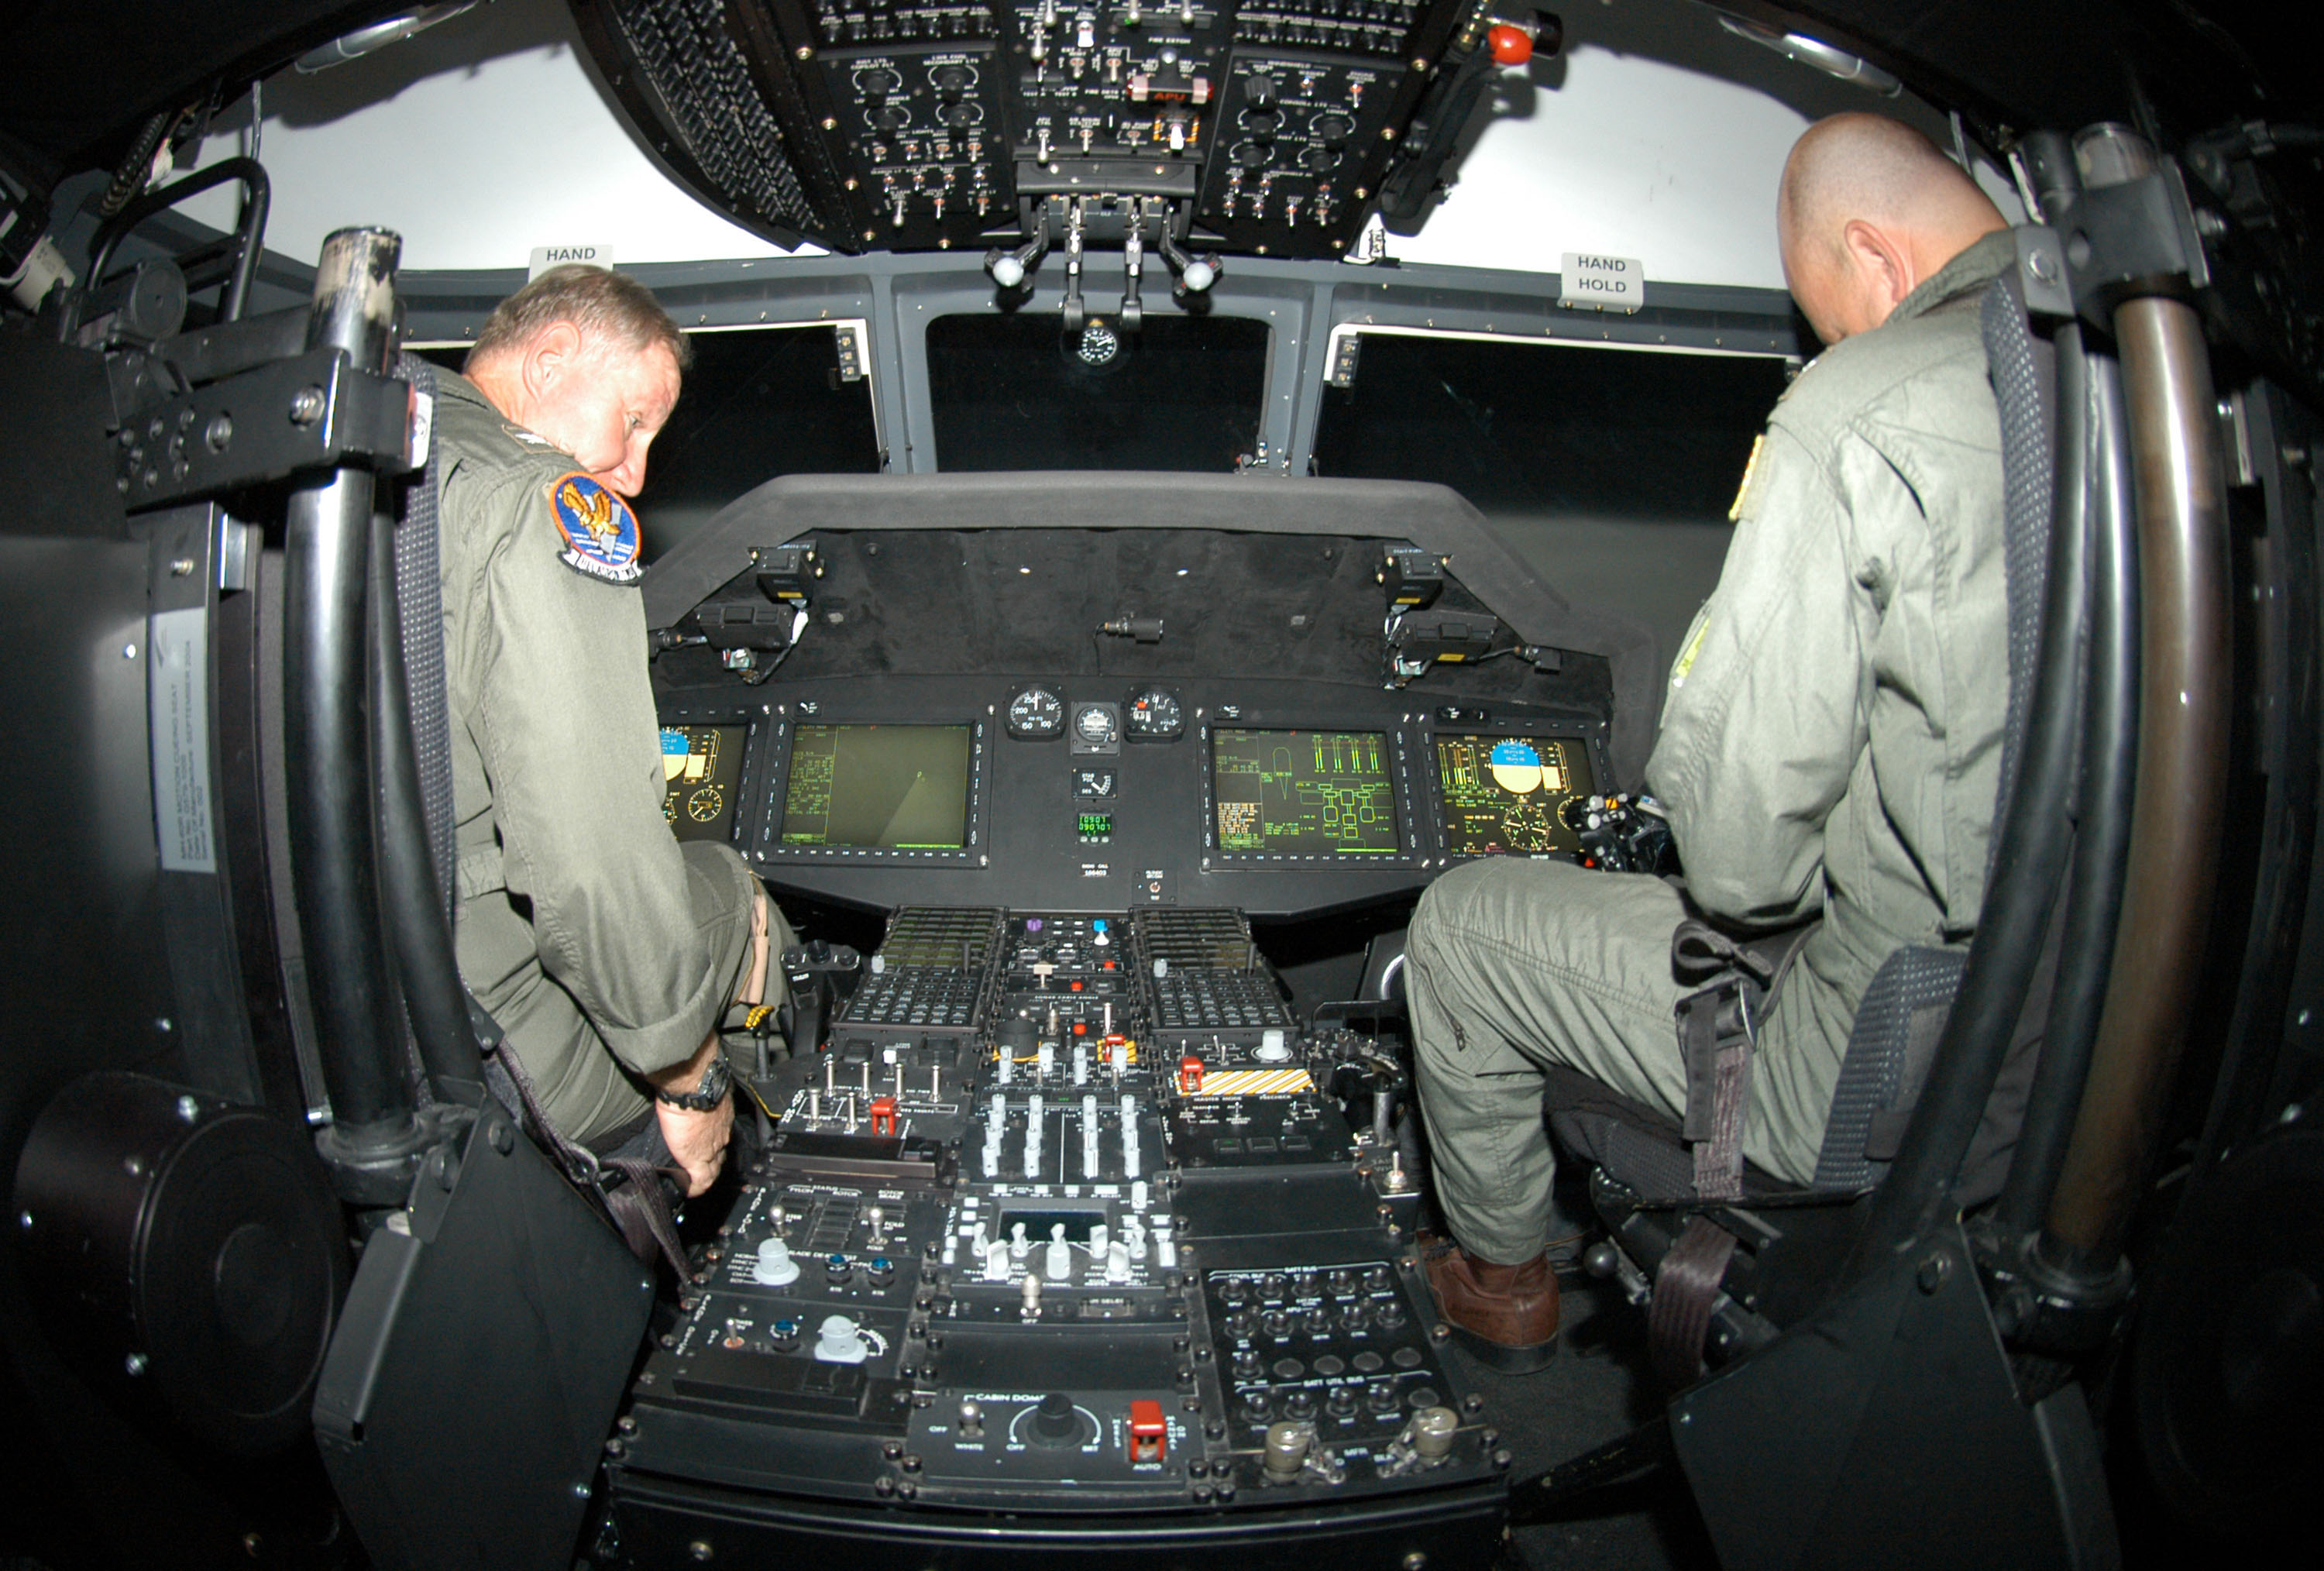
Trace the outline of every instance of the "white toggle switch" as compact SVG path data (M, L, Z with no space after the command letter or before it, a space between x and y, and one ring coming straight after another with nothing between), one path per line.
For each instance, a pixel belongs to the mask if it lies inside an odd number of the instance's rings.
M994 1241L982 1251L984 1280L989 1282L1006 1282L1010 1272L1009 1246L999 1241Z
M1108 1249L1106 1258L1106 1279L1109 1283L1119 1284L1126 1282L1130 1280L1131 1252L1126 1243L1115 1243Z
M1048 1280L1063 1282L1070 1280L1072 1246L1065 1240L1065 1224L1059 1222L1052 1224L1051 1240L1047 1246L1043 1274Z
M998 1139L988 1139L982 1149L982 1175L989 1179L999 1178L1002 1157L1002 1148Z
M1177 1263L1177 1250L1171 1229L1157 1227L1154 1235L1157 1263L1163 1270L1174 1269Z
M1102 1222L1092 1224L1089 1239L1089 1246L1093 1258L1102 1255L1107 1249L1111 1239L1110 1230Z
M1037 1049L1037 1072L1044 1081L1052 1074L1055 1065L1056 1049L1054 1044L1044 1042Z
M1079 1086L1087 1085L1089 1069L1088 1050L1085 1043L1076 1041L1074 1050L1073 1064L1074 1084Z
M999 1083L1005 1085L1011 1083L1014 1077L1014 1059L1010 1049L1004 1044L1000 1049L997 1078Z
M1291 1057L1285 1032L1281 1028L1264 1030L1260 1045L1256 1050L1254 1056L1259 1061L1268 1063L1282 1063Z
M1030 1244L1027 1235L1027 1224L1021 1221L1011 1224L1010 1235L1008 1245L1010 1254L1012 1259L1024 1259L1029 1252Z
M779 1287L789 1284L800 1276L800 1268L791 1255L787 1242L779 1235L762 1240L759 1245L752 1272L753 1280L761 1285Z
M854 1321L843 1315L832 1315L822 1322L813 1356L817 1361L845 1364L861 1363L866 1361L869 1349Z
M1124 1241L1130 1259L1142 1262L1148 1257L1147 1236L1143 1224L1137 1217L1131 1217L1124 1224Z
M1150 1197L1150 1188L1148 1184L1142 1179L1131 1184L1130 1195L1132 1209L1141 1213L1148 1209Z

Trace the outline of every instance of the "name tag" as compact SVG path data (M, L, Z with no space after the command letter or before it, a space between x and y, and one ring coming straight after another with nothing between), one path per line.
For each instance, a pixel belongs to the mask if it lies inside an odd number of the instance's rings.
M1642 263L1638 259L1588 254L1568 253L1562 254L1560 306L1632 313L1642 307L1645 278Z

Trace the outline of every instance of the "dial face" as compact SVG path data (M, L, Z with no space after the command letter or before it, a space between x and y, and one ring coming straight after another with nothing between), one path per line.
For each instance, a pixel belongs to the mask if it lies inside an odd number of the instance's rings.
M1125 728L1130 736L1152 740L1175 738L1184 733L1183 712L1177 697L1168 689L1150 688L1139 692L1133 697L1125 711Z
M1093 704L1080 708L1074 717L1074 726L1077 734L1084 742L1100 744L1114 742L1119 735L1119 724L1115 713L1108 707Z
M1007 728L1011 735L1027 738L1048 738L1058 735L1063 729L1064 713L1062 703L1053 692L1038 686L1022 689L1012 698L1008 707Z

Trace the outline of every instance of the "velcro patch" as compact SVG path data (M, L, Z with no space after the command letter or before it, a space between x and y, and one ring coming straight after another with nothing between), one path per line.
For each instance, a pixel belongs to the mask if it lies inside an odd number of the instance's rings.
M634 513L625 502L584 472L572 472L558 478L547 487L552 511L567 547L558 559L577 572L612 583L631 585L641 578L640 530Z

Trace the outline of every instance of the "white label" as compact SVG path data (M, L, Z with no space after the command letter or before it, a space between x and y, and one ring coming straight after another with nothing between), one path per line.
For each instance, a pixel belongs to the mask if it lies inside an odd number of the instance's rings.
M1639 259L1588 254L1564 253L1561 260L1560 306L1633 313L1643 305L1644 270Z
M570 263L585 264L611 270L613 264L613 248L606 244L588 244L540 246L530 252L528 282L551 268Z
M200 606L155 614L149 620L149 708L156 827L161 866L169 872L216 873L211 819L207 703L207 611Z

